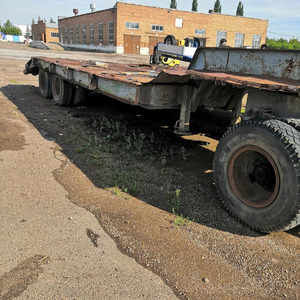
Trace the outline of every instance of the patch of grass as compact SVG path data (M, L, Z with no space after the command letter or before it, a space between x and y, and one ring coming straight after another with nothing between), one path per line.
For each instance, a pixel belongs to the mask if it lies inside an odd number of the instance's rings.
M10 82L14 84L20 84L20 82L16 80L12 79L10 79Z
M166 139L160 137L156 137L153 132L148 136L139 130L131 129L129 127L125 120L121 119L115 120L102 116L97 118L96 118L91 122L89 124L94 131L94 135L95 143L100 145L103 147L102 143L115 142L122 149L130 153L131 156L142 158L146 158L152 162L156 160L160 161L161 165L164 166L167 164L168 160L174 158L176 152L183 160L186 160L187 155L184 148L175 152L173 146L169 146ZM98 133L105 137L105 141L101 141L97 134Z
M77 148L76 147L76 152L79 153L84 153L86 149L84 149L86 148L82 146Z
M185 218L181 215L179 217L178 215L174 221L174 228L178 228L184 226L186 226L192 222L190 220Z
M122 171L114 174L113 179L113 186L119 188L126 193L128 193L132 195L137 195L139 191L137 185L136 174L134 173L130 173L127 171Z
M114 192L116 196L118 196L120 192L119 188L115 188L117 187L113 188L113 192Z
M167 195L167 200L170 206L172 212L176 217L174 221L174 228L182 227L183 226L187 226L191 221L187 218L183 217L183 216L180 212L181 201L180 200L180 189L176 189L176 191L174 192L168 192Z
M92 148L90 155L90 157L92 158L93 164L94 162L97 166L101 166L102 164L101 158L100 154L98 150L93 150Z

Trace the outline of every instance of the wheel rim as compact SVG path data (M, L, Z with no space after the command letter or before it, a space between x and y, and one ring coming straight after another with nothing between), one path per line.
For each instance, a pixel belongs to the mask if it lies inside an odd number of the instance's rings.
M258 208L268 207L277 197L279 190L280 181L278 169L270 155L260 148L255 146L244 146L236 151L229 161L228 170L229 181L232 189L235 194L240 201L251 207Z
M61 91L61 81L59 77L57 75L54 80L54 93L57 98L60 95Z
M172 40L170 38L166 38L165 44L170 45L172 44Z

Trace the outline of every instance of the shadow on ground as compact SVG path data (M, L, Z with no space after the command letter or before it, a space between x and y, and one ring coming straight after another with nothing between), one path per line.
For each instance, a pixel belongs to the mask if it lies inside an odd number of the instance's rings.
M216 146L200 139L185 140L173 134L173 127L179 116L179 111L151 111L136 107L127 105L99 95L91 94L82 107L69 107L58 106L51 100L41 97L37 87L28 85L8 85L1 88L1 92L18 107L25 116L46 139L55 141L61 147L64 154L85 173L95 186L105 189L111 189L117 193L120 190L132 195L149 204L169 212L178 214L200 224L235 234L255 237L264 236L241 224L231 217L227 213L222 207L215 188L212 170L212 164L214 152ZM211 131L208 135L214 138L219 138L221 133ZM299 237L299 227L288 232ZM205 132L198 123L197 132Z

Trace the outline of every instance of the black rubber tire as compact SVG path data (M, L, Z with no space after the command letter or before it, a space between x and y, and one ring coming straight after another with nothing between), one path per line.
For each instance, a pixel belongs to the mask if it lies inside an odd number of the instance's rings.
M300 132L300 119L292 118L285 118L283 119L282 120L282 121L290 125L296 129L296 130Z
M174 36L172 35L167 35L165 39L164 40L164 44L174 45L176 44L176 40Z
M61 105L69 105L71 104L72 96L72 84L66 81L57 75L56 74L52 76L52 90L53 98L56 104Z
M193 47L194 43L193 39L187 38L184 39L185 43L185 47Z
M205 47L205 39L195 37L194 39L194 43L193 46L196 47Z
M150 55L149 62L149 64L154 64L153 59L153 55Z
M44 70L40 69L39 72L39 87L40 93L43 97L48 98L52 98L52 74Z
M75 105L79 106L83 104L85 100L88 95L88 90L85 88L78 86L73 86L72 97L72 104Z
M300 223L300 133L291 126L279 120L267 120L263 121L246 121L235 125L226 132L220 141L214 157L214 174L218 192L226 209L236 218L253 229L263 232L285 231L296 226Z

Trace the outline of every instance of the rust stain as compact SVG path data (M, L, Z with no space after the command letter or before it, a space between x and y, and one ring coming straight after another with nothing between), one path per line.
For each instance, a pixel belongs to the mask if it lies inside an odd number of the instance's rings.
M242 87L252 87L266 90L287 92L300 94L300 82L299 80L257 75L245 75L240 73L211 71L205 70L188 70L183 67L169 67L157 65L135 64L124 64L109 62L101 63L93 61L85 61L65 59L61 59L42 57L35 57L49 63L54 63L67 69L71 69L87 73L91 76L95 76L121 82L125 82L139 86L144 84L155 83L174 83L184 84L191 83L195 80L212 80L219 84L231 84ZM288 71L291 72L294 67L292 60L289 64Z
M186 72L197 80L201 80L202 79L207 80L211 80L222 83L226 83L236 85L238 86L251 87L273 91L279 91L295 93L300 93L300 81L291 79L273 77L269 76L253 75L245 75L238 73L228 72L204 71L203 70L199 71L190 70Z

